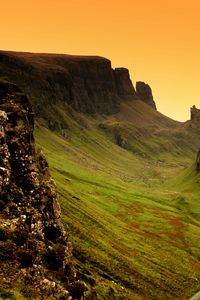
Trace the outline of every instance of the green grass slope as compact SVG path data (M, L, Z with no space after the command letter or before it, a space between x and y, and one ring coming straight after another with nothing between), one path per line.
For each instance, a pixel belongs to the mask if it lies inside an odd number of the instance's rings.
M30 54L24 58L22 53L17 60L11 56L8 65L3 58L0 62L1 74L20 85L30 97L34 105L37 116L35 133L38 146L42 148L48 160L58 188L62 210L62 218L74 247L74 263L88 285L87 299L136 299L144 300L187 299L199 289L200 283L200 206L199 202L200 194L199 176L195 171L194 163L197 150L200 148L200 124L189 121L182 123L169 119L139 100L125 100L121 102L120 112L109 116L99 115L86 115L76 112L63 101L59 101L59 94L55 99L43 100L43 90L51 95L53 85L48 85L46 80L35 81L36 75L59 70L54 64L54 59L47 64L46 60ZM13 63L19 67L13 68Z
M47 157L58 188L63 220L74 246L74 260L76 267L84 274L83 278L87 283L89 288L86 299L186 299L199 289L200 273L200 221L197 213L199 209L199 194L198 177L195 173L194 168L188 169L194 160L195 152L199 145L198 136L198 128L192 128L187 124L182 124L169 119L154 111L139 101L134 104L128 101L123 104L120 113L109 117L97 116L93 117L79 114L60 105L55 106L54 117L57 118L61 113L69 129L56 132L49 131L42 122L37 124L35 132L38 144L43 150Z

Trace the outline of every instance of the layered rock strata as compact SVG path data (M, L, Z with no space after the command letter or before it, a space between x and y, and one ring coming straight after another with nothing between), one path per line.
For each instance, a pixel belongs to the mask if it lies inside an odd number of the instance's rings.
M59 103L63 103L71 106L77 111L90 114L113 114L120 111L120 103L126 99L140 99L155 108L155 105L150 87L142 83L137 83L137 94L134 88L130 78L128 69L122 68L112 69L110 60L102 57L90 56L74 56L68 55L46 54L20 53L12 52L0 51L0 75L7 76L11 81L16 83L22 90L33 102L34 110L36 117L40 116L45 117L45 113L44 107L51 107Z
M152 91L149 85L143 82L139 81L140 82L136 82L136 92L139 99L143 100L143 101L154 109L156 110L156 106L155 102L153 98Z

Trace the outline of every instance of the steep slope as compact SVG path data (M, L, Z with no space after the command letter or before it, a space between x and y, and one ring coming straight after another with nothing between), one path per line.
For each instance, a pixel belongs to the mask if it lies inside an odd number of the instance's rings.
M54 181L49 174L47 162L42 152L35 149L33 133L34 122L32 108L28 100L18 87L10 83L0 81L0 193L0 294L1 299L9 298L14 296L11 291L16 291L28 298L35 299L47 298L56 299L70 299L75 298L81 299L85 288L84 283L76 279L75 273L69 268L69 260L71 256L71 244L67 241L67 236L60 221L60 208L58 204L56 190ZM66 275L71 272L71 276Z

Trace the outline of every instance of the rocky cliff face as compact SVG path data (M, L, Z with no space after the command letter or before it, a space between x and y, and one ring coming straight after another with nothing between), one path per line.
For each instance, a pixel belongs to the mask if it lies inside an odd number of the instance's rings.
M137 82L136 83L136 91L138 98L142 100L149 105L154 109L156 110L156 105L153 98L152 91L149 85L143 82L139 82L141 81Z
M134 95L136 98L136 93L131 80L130 77L128 69L124 68L116 68L114 71L116 85L117 91L119 96L123 96L127 97L129 96L133 97Z
M34 121L32 108L27 98L16 85L0 81L0 271L0 278L1 294L2 288L9 289L20 286L22 294L28 294L35 295L30 299L81 299L85 288L84 283L75 278L75 274L71 270L69 266L69 260L71 256L72 247L68 240L60 220L60 208L58 204L55 183L49 173L48 164L42 152L35 148L33 133Z
M197 109L195 105L193 105L190 110L191 114L191 120L199 120L200 122L200 109Z
M113 70L111 66L111 62L107 59L100 57L95 57L45 54L18 53L1 51L0 54L0 74L8 77L11 81L16 83L29 97L33 101L34 109L36 116L43 114L45 117L45 112L44 108L49 107L60 102L70 105L76 110L85 113L93 114L97 113L102 114L112 114L118 112L120 108L120 102L127 98L130 99L140 98L148 104L155 108L150 87L144 84L138 84L136 93L130 78L128 69L122 68L118 68Z
M39 110L43 103L51 104L60 101L69 104L76 110L85 113L94 114L92 113L109 114L119 111L120 97L116 83L116 79L120 85L118 73L115 78L115 72L111 67L111 62L107 59L99 57L83 57L64 55L41 55L13 53L0 52L0 65L5 66L4 70L2 69L2 73L16 82L29 97L36 101ZM126 74L128 81L127 86L124 82L124 75L119 90L126 96L127 92L129 96L135 92L131 88L130 76ZM31 80L32 86L29 85Z

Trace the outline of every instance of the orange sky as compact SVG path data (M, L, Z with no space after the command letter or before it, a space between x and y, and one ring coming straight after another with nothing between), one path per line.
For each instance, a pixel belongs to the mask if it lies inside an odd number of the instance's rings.
M156 103L159 111L177 120L185 120L189 118L189 107L194 104L200 108L200 0L194 0L134 0L109 0L5 0L0 0L0 49L36 52L50 52L72 54L87 54L104 56L112 60L113 67L125 67L129 68L133 82L142 80L151 85Z

